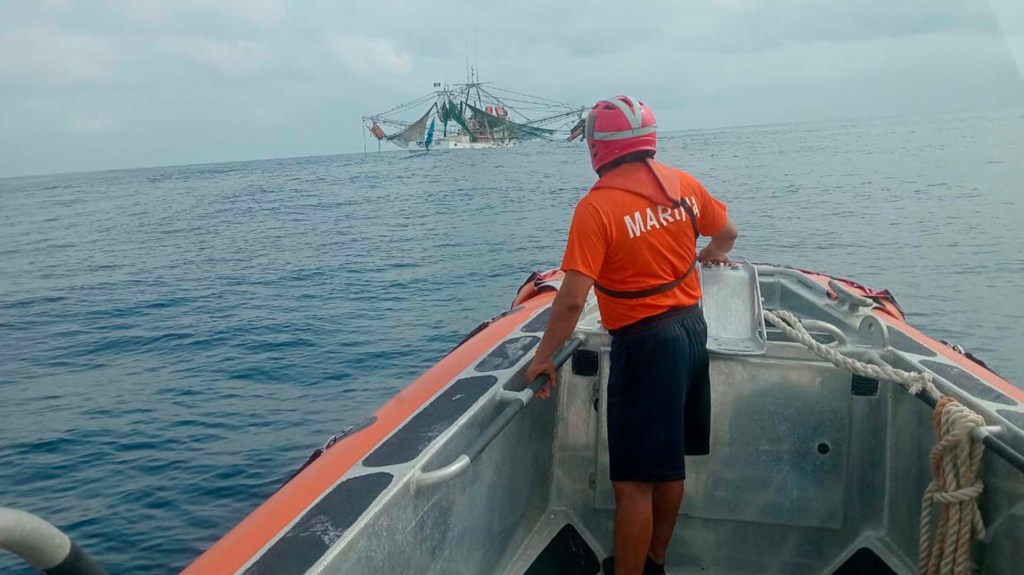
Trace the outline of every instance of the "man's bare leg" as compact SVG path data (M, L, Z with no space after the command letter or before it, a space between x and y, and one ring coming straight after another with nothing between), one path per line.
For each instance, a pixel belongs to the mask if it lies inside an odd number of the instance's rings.
M667 550L678 516L678 512L684 493L684 482L680 481L653 484L652 494L653 518L653 529L649 551L649 555L657 564L665 564Z
M651 541L653 526L653 507L652 496L655 484L629 481L613 482L616 499L614 543L615 567L615 575L641 575Z

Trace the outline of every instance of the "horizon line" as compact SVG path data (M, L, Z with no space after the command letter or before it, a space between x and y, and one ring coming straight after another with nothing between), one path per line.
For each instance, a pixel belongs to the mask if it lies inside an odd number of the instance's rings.
M858 121L868 121L891 120L906 118L915 118L997 113L1006 113L1016 111L1024 112L1024 103L1020 106L994 109L980 109L942 112L891 114L856 116L809 120L778 121L759 123L731 124L709 127L666 130L665 134L685 132L708 132L737 129L839 123ZM335 153L225 160L203 161L186 163L107 168L9 175L0 175L0 181L27 178L97 174L111 172L178 168L284 160L375 154L381 152L347 151ZM381 150L389 152L398 152L401 150Z

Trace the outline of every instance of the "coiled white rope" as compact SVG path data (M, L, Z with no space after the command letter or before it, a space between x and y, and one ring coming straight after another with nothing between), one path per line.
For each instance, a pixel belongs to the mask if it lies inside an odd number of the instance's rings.
M974 427L986 425L982 417L947 395L938 402L933 419L937 441L929 458L933 478L922 497L921 530L919 544L919 573L929 575L967 575L971 573L970 560L971 542L974 537L984 537L985 529L976 500L983 490L983 484L980 478L980 467L984 446L971 438L970 432ZM933 507L936 503L942 507L935 528L935 537L932 536L933 523L932 519Z
M922 500L918 571L923 575L968 575L970 571L971 540L984 536L984 526L976 500L983 490L980 465L984 446L971 438L971 429L986 425L983 418L951 397L942 395L933 384L931 374L909 372L882 365L868 364L849 357L814 340L794 314L783 310L764 310L765 319L792 339L835 366L853 373L878 380L898 383L914 395L924 391L940 398L933 416L936 441L929 458L933 478L926 489ZM942 507L937 521L933 521L933 508L937 505Z

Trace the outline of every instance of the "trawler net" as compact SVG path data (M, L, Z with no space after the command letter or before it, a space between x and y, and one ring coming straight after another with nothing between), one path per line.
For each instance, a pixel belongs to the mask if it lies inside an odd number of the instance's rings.
M466 119L460 110L458 105L450 99L446 99L439 109L439 118L443 124L453 120L465 133L469 135L471 141L476 141L476 138L471 129Z
M425 137L426 129L429 120L436 108L436 104L433 104L421 118L410 124L404 130L386 137L389 142L404 147L408 147L423 141Z
M543 138L550 138L556 134L557 130L538 127L515 122L488 112L468 103L466 107L473 112L473 116L481 130L499 137L512 138L523 140Z
M402 147L426 145L425 139L431 119L435 119L440 138L473 143L480 142L501 144L524 140L563 138L571 132L579 132L586 108L575 106L494 87L489 84L474 81L464 84L447 85L440 89L377 114L362 117L371 134L379 140L390 142ZM410 122L407 115L429 106L425 113L416 112L418 119ZM398 130L390 134L383 134L384 127L390 132ZM441 83L435 83L435 88L439 88Z

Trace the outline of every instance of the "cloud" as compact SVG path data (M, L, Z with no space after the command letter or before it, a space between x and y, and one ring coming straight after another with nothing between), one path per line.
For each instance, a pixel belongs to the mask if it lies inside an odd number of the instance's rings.
M73 4L75 0L39 0L38 4L40 5L43 10L51 12L60 12L68 10Z
M215 70L226 76L234 76L254 72L270 59L270 51L261 44L249 41L235 40L221 40L200 38L166 40L164 44L170 51Z
M1024 76L1024 3L1020 3L1019 0L991 0L992 9L1002 32L1007 49L1014 59L1022 76Z
M420 97L434 81L460 81L466 75L466 61L479 64L482 79L516 91L583 105L613 93L628 92L654 104L665 129L876 115L1004 108L1024 102L1024 1L990 0L720 0L650 0L639 7L615 2L528 0L513 4L482 3L472 0L338 2L334 0L304 0L301 5L275 0L0 0L0 148L23 154L0 156L0 174L122 165L151 165L223 158L227 149L237 158L362 150L363 129L353 128L360 114ZM76 146L85 140L94 146L88 163ZM643 22L640 27L624 24L623 14ZM458 26L451 27L451 14L459 14Z
M795 44L752 54L744 53L711 54L701 58L684 58L663 77L646 85L660 120L671 126L704 128L729 125L910 114L927 114L1014 107L1023 102L1024 89L999 37L979 35L960 36L950 31L888 39L879 38L837 43L820 41L806 45ZM699 79L679 91L677 78Z
M407 53L398 49L386 40L379 38L371 38L357 35L333 34L325 37L324 44L325 48L339 58L343 65L356 72L367 74L379 72L404 74L412 70L412 59Z
M0 35L0 78L27 80L31 82L46 84L62 84L104 83L112 79L116 71L117 59L116 45L110 40L90 35L70 32L54 27L32 27L24 30Z
M112 126L112 118L109 114L103 113L86 113L74 115L70 119L68 128L76 132L94 133L105 132Z
M201 3L210 6L226 17L235 19L266 27L274 26L281 20L283 13L281 5L277 0L207 0Z
M991 13L986 1L972 0L904 0L898 3L887 0L861 0L846 2L821 2L817 0L788 0L783 3L767 3L754 0L741 0L730 3L732 10L719 10L706 12L713 25L692 38L713 49L730 50L759 50L779 48L797 42L851 42L884 38L898 38L947 32L966 34L989 33L993 30Z
M275 25L281 20L283 12L281 3L277 0L177 0L170 2L163 0L112 0L117 5L116 9L131 19L152 24L163 24L174 19L193 15L218 16L229 21L241 22L269 28Z
M1022 77L1024 77L1024 34L1012 36L1008 34L1005 38L1007 48L1015 60Z
M826 42L831 43L954 32L964 35L993 32L992 17L986 0L830 0L722 0L711 2L704 0L661 0L647 3L637 11L645 18L644 32L623 37L621 20L610 15L615 8L579 10L571 16L571 31L565 27L565 20L552 15L553 5L549 2L534 2L517 6L516 12L535 24L528 27L509 26L488 36L500 45L519 43L526 37L528 46L537 44L556 45L564 53L575 56L602 57L619 53L633 45L646 44L656 51L685 50L696 53L744 53L776 49L795 43ZM396 33L404 34L408 31L399 28ZM995 0L1011 2L1020 0Z

